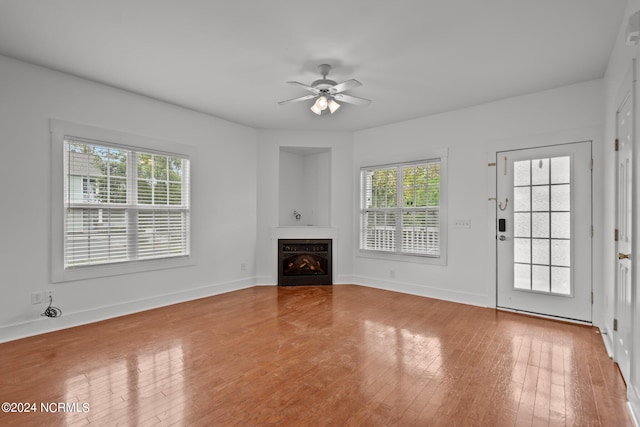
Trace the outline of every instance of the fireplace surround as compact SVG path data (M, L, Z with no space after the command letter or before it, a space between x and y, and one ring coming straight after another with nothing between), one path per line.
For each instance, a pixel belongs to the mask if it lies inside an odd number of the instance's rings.
M305 285L332 285L332 239L278 239L278 285L284 286Z

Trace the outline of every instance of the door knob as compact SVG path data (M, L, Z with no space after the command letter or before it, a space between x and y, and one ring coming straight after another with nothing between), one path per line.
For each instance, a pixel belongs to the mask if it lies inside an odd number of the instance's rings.
M630 259L631 255L632 254L628 254L618 253L618 259L621 260L626 259Z
M499 238L500 241L505 241L506 239L507 238L503 235L500 235Z

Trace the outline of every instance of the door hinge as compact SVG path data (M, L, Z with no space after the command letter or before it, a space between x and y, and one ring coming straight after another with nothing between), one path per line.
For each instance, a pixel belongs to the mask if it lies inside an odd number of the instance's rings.
M594 237L594 227L592 224L591 229L591 237Z
M619 231L620 230L616 229L614 231L614 241L616 241L616 243L619 239Z
M591 159L590 162L590 168L593 172L594 164L594 159Z
M591 303L593 306L594 302L594 294L592 290L591 295Z
M619 139L616 138L615 141L615 151L619 151Z
M613 321L613 330L616 331L618 330L618 321L619 320L615 319Z
M492 163L488 163L488 166L491 167L495 167L496 165L496 163L494 162Z

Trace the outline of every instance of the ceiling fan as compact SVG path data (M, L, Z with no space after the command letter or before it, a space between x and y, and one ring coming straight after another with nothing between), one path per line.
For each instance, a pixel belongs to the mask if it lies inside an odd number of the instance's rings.
M365 106L370 104L371 100L366 99L342 93L348 90L353 89L362 85L358 80L352 79L346 81L339 84L332 80L326 78L332 67L328 64L322 64L318 66L318 71L322 75L322 79L316 80L309 85L293 81L287 81L287 83L299 86L312 93L311 94L296 98L279 102L280 105L308 100L318 98L310 108L315 114L319 115L328 108L332 115L340 106L339 101L360 106Z

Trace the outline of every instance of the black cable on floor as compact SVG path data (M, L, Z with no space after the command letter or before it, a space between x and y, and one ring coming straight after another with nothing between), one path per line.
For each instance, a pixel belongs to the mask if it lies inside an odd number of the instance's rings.
M52 296L50 296L50 301L49 305L41 315L41 316L45 316L50 318L54 318L59 317L62 315L62 310L56 307L52 307Z

